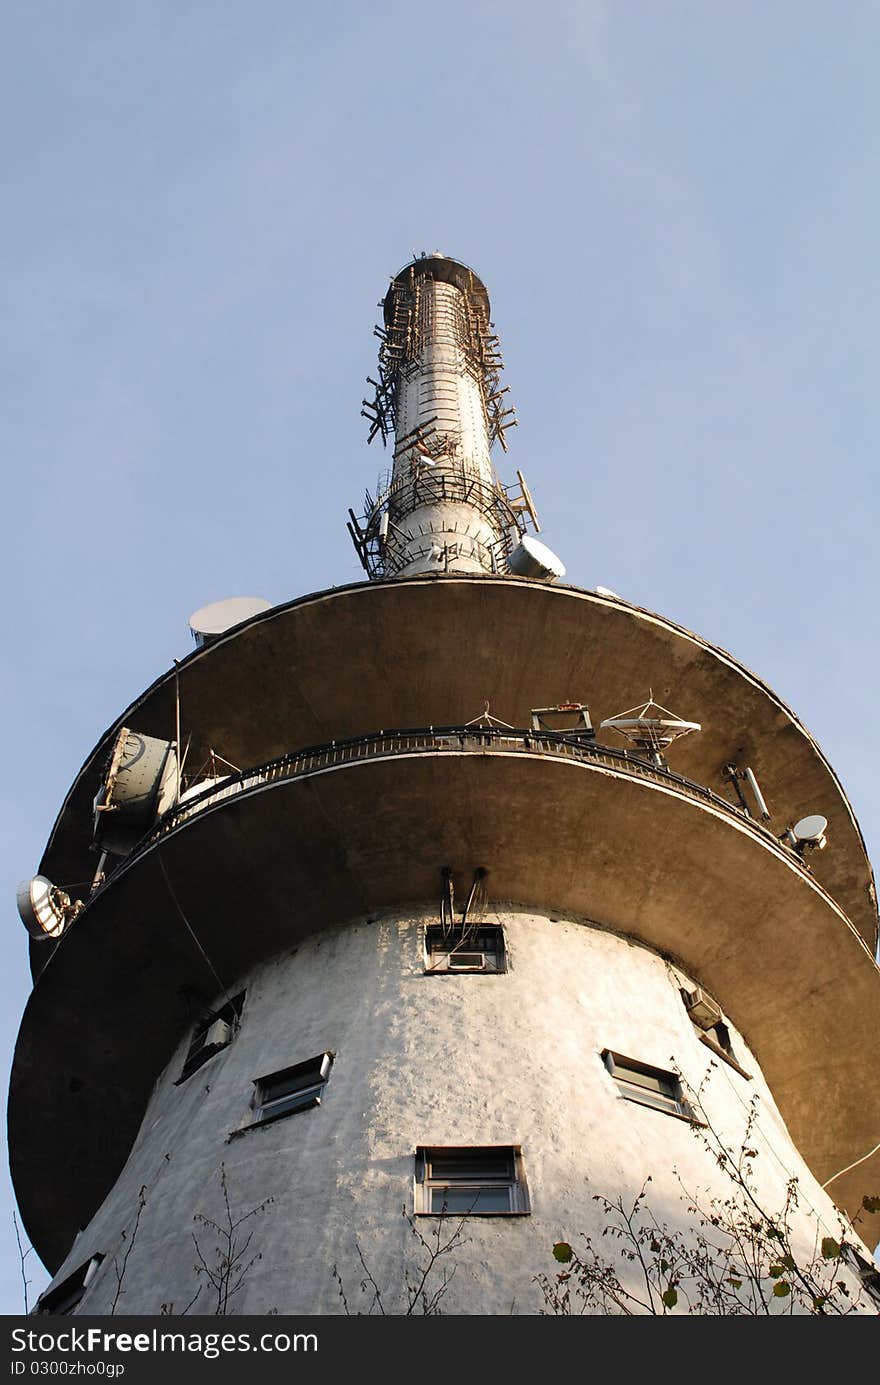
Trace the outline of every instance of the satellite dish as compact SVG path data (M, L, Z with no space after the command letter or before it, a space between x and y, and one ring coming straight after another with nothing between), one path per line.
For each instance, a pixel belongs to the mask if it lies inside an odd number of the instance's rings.
M824 849L827 840L825 835L828 825L827 819L823 815L815 814L806 816L798 821L791 830L798 847L807 847L819 850Z
M544 544L530 535L525 535L509 557L508 566L511 574L551 581L565 576L566 570L561 560Z
M144 735L123 726L117 735L102 785L95 800L94 839L99 849L118 855L127 855L158 818L173 805L178 792L179 774L176 748L173 743Z
M793 831L796 837L802 841L815 841L824 836L828 825L827 819L821 815L816 814L806 816L798 821L794 826Z
M58 938L83 907L80 901L72 902L67 894L55 886L46 877L39 875L20 883L17 892L17 903L19 914L30 935L37 940L44 941Z
M263 598L249 597L231 597L206 605L195 612L189 619L189 625L196 645L200 647L211 642L233 627L271 608L271 603Z
M600 724L600 729L614 730L639 748L650 753L656 762L662 762L661 752L674 741L688 734L701 731L701 724L684 720L657 704L651 695L645 704L604 720Z

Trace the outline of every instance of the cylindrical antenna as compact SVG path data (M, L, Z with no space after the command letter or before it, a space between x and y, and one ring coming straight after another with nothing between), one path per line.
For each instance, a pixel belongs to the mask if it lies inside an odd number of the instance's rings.
M350 533L362 564L371 578L450 573L508 573L510 555L530 527L538 528L533 502L520 472L515 486L503 487L495 472L489 450L496 439L506 451L506 431L517 422L499 380L503 364L485 286L469 266L436 252L417 257L393 278L382 305L384 322L379 330L379 378L367 380L375 392L362 411L369 421L369 441L380 435L384 444L393 440L391 468L380 478L375 502L368 493L364 516L351 515ZM551 579L564 569L556 562L528 575Z
M763 821L769 821L771 816L753 771L750 767L745 767L744 772L744 776L748 784L758 808L759 814Z

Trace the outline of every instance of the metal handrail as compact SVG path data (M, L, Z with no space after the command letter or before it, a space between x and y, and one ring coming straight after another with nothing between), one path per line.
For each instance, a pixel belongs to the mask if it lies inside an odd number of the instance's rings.
M669 769L652 764L629 751L573 737L564 733L473 725L454 726L378 732L292 752L232 776L169 810L135 849L133 856L203 811L250 790L256 790L279 780L300 778L319 771L368 759L385 758L400 754L489 751L551 755L581 763L597 765L675 789L684 795L714 806L779 848L808 871L800 856L780 842L776 835L744 810L708 788Z

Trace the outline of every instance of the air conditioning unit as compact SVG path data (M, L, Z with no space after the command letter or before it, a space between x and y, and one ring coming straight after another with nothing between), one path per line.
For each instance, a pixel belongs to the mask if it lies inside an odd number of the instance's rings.
M486 970L486 965L485 953L481 952L456 952L449 954L447 961L448 969Z
M227 1046L232 1041L233 1035L232 1026L222 1019L215 1019L205 1032L202 1047L207 1048L219 1048Z
M698 988L691 993L687 993L686 1006L689 1016L700 1029L707 1031L722 1021L722 1012L716 1003L702 989Z

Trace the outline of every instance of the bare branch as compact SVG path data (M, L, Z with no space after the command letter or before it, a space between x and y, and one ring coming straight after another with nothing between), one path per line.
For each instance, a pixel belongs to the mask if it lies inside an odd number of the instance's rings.
M207 1256L195 1231L192 1236L197 1258L195 1273L206 1281L215 1294L214 1316L226 1316L231 1314L230 1302L243 1287L252 1268L263 1257L261 1252L248 1256L254 1232L251 1227L243 1238L239 1234L240 1228L252 1218L263 1212L275 1199L268 1197L247 1211L237 1216L233 1212L225 1166L222 1162L219 1171L223 1209L220 1221L199 1212L194 1215L193 1221L215 1237L215 1242ZM184 1311L192 1307L204 1285L200 1285L199 1289Z
M123 1286L129 1260L135 1246L141 1218L146 1204L146 1185L142 1185L138 1198L138 1204L130 1236L124 1228L121 1234L127 1245L121 1263L118 1257L114 1257L113 1267L116 1280L116 1287L110 1309L111 1316L116 1314L120 1299L125 1291Z
M25 1250L23 1246L16 1212L13 1208L12 1215L19 1256L22 1282L25 1315L29 1314L29 1299L28 1290L31 1282L26 1275L26 1259L32 1252L33 1248L30 1244Z

